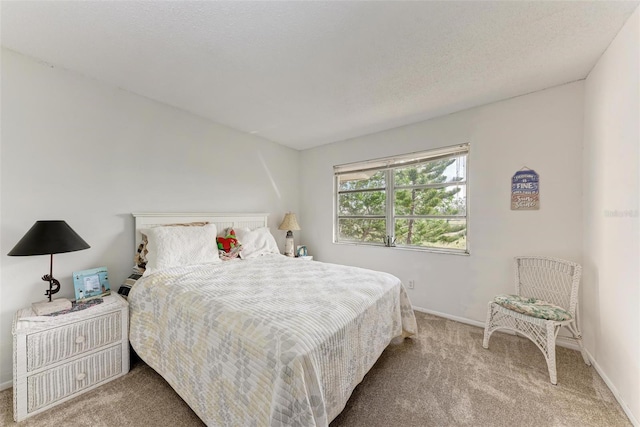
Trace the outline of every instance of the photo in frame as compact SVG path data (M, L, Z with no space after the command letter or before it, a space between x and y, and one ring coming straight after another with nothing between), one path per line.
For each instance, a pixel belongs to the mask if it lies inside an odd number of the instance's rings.
M100 267L98 268L74 272L73 273L73 279L76 302L81 302L106 296L111 294L110 285L108 279L107 267Z
M304 245L298 245L297 247L296 256L299 257L305 257L308 255L307 251L307 247Z

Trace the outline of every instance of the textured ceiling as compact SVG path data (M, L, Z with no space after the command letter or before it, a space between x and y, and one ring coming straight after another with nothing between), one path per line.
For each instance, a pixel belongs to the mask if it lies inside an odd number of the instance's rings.
M453 2L12 2L2 1L2 39L3 46L222 123L298 149L303 149L412 123L440 115L584 78L635 8L639 2Z

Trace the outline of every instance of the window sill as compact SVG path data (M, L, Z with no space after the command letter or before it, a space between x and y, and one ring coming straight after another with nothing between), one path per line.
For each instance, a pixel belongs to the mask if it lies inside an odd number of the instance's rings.
M398 246L393 246L389 247L382 244L369 243L351 242L338 242L334 241L333 244L338 245L370 247L388 249L404 251L421 252L435 253L440 254L452 255L465 256L470 256L469 250L464 251L440 248L422 247Z

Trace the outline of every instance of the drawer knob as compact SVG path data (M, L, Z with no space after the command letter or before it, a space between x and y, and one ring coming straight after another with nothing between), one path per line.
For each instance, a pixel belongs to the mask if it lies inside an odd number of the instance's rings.
M76 381L83 381L86 377L86 373L83 372L83 373L78 374L76 378Z
M83 336L78 336L75 340L76 343L79 344L83 343L85 341L85 337Z

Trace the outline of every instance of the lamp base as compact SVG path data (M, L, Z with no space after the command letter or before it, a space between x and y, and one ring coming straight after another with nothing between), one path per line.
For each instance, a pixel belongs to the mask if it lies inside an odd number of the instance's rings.
M295 256L294 245L294 241L293 234L289 231L286 238L285 243L285 249L284 254L289 257L293 257ZM289 236L289 233L291 233L291 236Z
M37 316L42 316L46 315L60 311L71 309L72 305L71 301L65 298L59 298L51 301L47 301L37 302L32 303L32 309Z
M42 280L48 282L50 286L49 290L45 291L45 295L48 296L50 303L52 300L52 295L56 293L60 290L60 285L59 281L52 276L52 271L53 255L51 255L51 261L50 274L42 276Z

